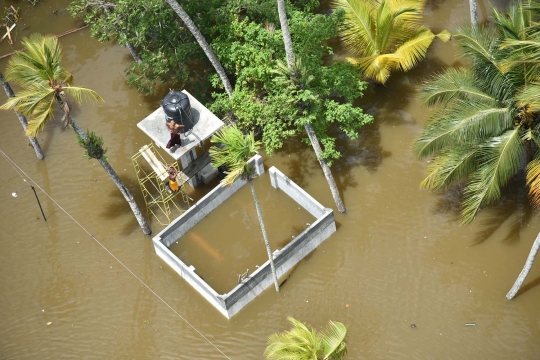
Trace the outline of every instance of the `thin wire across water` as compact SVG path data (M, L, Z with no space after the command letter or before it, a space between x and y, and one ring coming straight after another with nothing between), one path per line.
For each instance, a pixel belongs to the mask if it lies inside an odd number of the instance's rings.
M72 216L45 191L23 170L3 151L0 148L0 153L5 157L8 162L22 179L27 182L26 177L61 210L70 218L84 231L104 250L112 257L134 277L149 291L155 296L172 311L187 324L197 333L227 359L231 359L218 347L196 328L176 310L151 288L108 249L92 234Z

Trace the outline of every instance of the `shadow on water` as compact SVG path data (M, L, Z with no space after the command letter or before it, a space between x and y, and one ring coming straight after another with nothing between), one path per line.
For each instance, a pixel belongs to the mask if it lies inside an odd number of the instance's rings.
M505 231L506 233L502 240L506 244L514 244L520 240L520 233L530 222L534 214L534 211L528 200L527 189L523 178L515 177L503 191L501 200L497 203L481 210L483 214L483 218L480 222L481 230L477 231L472 242L473 245L480 245L486 241L491 237L501 231ZM461 203L463 199L464 186L456 185L445 191L438 194L438 198L435 208L435 213L443 213L451 216L453 221L458 222L460 218Z
M529 282L522 286L515 296L514 299L522 295L528 291L534 288L538 285L540 284L540 276L538 277L537 277L533 280Z

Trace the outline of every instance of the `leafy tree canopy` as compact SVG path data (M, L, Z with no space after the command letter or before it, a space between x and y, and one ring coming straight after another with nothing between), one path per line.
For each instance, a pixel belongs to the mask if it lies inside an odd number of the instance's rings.
M275 22L276 10L273 2L274 10L267 15L257 13L257 22L248 16L231 13L228 20L220 22L219 35L212 41L212 45L226 68L232 70L236 84L232 99L222 94L214 94L215 100L211 109L219 115L228 116L242 128L262 130L262 140L268 154L282 146L284 139L292 135L303 133L303 126L307 121L311 122L324 148L323 156L330 162L340 156L334 145L335 139L327 135L328 126L338 126L349 138L356 138L359 127L372 121L372 117L363 113L362 109L353 107L353 101L361 96L366 84L358 79L358 72L351 64L340 62L325 65L325 58L329 58L334 53L324 42L337 34L338 25L343 19L343 11L337 11L328 16L306 12L292 5L288 9L289 21L294 43L294 52L299 55L294 80L290 80L290 73L282 61L285 57L282 35ZM216 75L213 79L213 86L220 86ZM295 86L294 81L302 86Z
M330 162L340 156L334 145L335 139L327 135L328 126L338 126L348 137L355 138L360 127L372 121L372 117L352 105L366 87L366 83L358 80L358 72L351 64L331 61L332 49L323 43L337 34L338 27L343 20L343 11L339 10L328 16L312 13L319 4L319 0L298 0L288 6L288 12L295 50L301 60L298 79L307 80L300 90L287 81L289 74L278 62L285 58L283 39L280 31L276 2L272 0L233 0L224 2L218 0L182 1L182 6L209 42L225 69L235 89L231 100L222 90L221 82L192 36L163 0L74 0L70 10L76 15L86 14L85 21L91 25L92 35L102 41L117 41L121 44L130 43L139 51L142 61L133 63L128 72L128 81L143 91L152 93L158 83L167 82L172 87L190 89L200 100L213 102L210 109L219 116L235 121L243 131L255 130L260 136L268 154L280 148L287 137L301 133L306 120L311 122L324 148L323 156ZM208 98L212 88L215 92Z

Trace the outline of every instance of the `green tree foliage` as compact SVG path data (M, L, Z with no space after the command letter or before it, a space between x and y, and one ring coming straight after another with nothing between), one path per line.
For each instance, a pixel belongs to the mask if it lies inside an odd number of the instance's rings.
M470 60L470 66L456 69L450 69L432 79L424 87L425 100L428 107L433 109L432 116L414 145L414 152L420 158L433 157L421 186L433 190L444 190L455 184L465 184L461 215L463 224L469 224L483 206L496 202L501 198L501 191L513 176L525 170L533 203L540 203L540 110L537 105L539 88L540 31L537 25L540 18L540 7L530 7L526 0L523 4L511 3L506 14L493 9L492 23L487 27L474 27L462 28L455 37L463 56Z
M189 31L179 20L177 16L165 1L159 0L118 0L102 1L74 0L69 8L73 16L83 16L86 23L90 24L91 35L100 41L116 41L122 45L128 42L137 49L142 60L141 62L134 61L127 71L128 82L144 92L152 94L157 84L164 83L172 83L181 88L189 82L190 87L203 95L207 90L208 86L206 65L208 61ZM186 11L200 14L194 21L203 21L203 25L209 24L214 17L203 10L213 8L217 0L202 0L200 1L187 1L182 3Z
M47 120L54 118L55 103L59 105L64 115L65 126L70 125L76 133L79 139L79 143L87 150L86 155L97 160L118 188L130 206L145 235L151 235L151 230L128 189L108 162L103 147L103 140L92 132L90 137L72 117L69 103L70 99L77 103L81 103L83 99L94 101L104 101L94 90L72 85L73 77L69 71L62 66L62 52L57 38L33 33L29 38L25 38L21 41L25 51L18 51L10 58L6 71L6 78L17 83L23 89L16 96L8 98L7 102L0 107L5 110L12 109L32 118L27 127L27 135L34 136L43 129Z
M171 87L192 89L199 99L210 100L208 96L213 89L211 110L221 117L237 123L243 131L254 131L261 137L268 154L280 148L287 137L303 133L302 126L307 121L311 122L324 148L324 157L330 161L340 156L334 145L335 139L327 135L329 127L339 127L348 137L355 138L360 127L373 118L351 104L361 96L366 84L358 79L359 72L350 63L336 62L329 65L332 49L324 45L325 41L337 35L338 26L343 20L343 11L337 11L328 16L311 13L319 4L318 0L296 0L288 11L290 25L295 41L295 52L302 60L301 76L313 79L300 92L284 80L277 61L285 58L283 43L275 1L271 0L233 0L224 2L218 0L182 1L182 6L208 41L225 69L234 89L231 100L223 91L223 85L193 37L163 0L111 0L106 3L100 1L74 0L71 9L74 15L86 14L85 21L91 25L92 35L103 41L117 41L121 44L130 43L139 51L142 61L133 63L128 73L128 81L144 91L151 93L158 83L167 82ZM296 106L300 99L306 106L300 109Z
M69 125L70 115L70 108L68 104L68 96L77 103L82 103L83 99L91 101L104 101L95 91L84 87L72 85L73 77L61 64L61 49L56 38L34 34L28 38L24 38L21 43L25 48L26 52L18 51L11 57L6 70L6 79L20 85L23 89L16 96L9 99L0 109L14 109L26 116L31 117L26 135L34 137L44 128L46 121L54 118L55 103L60 103L64 115L65 125Z
M288 319L292 326L291 330L282 333L274 334L269 337L268 344L264 354L269 360L340 360L344 359L347 352L347 347L345 341L347 330L343 323L330 321L326 327L321 332L317 332L296 319L289 317Z
M324 157L331 162L340 156L334 145L335 139L327 135L329 126L338 126L348 137L355 138L360 127L372 121L372 117L352 105L353 101L361 96L366 84L358 80L358 72L351 64L339 62L326 66L324 62L325 56L332 55L332 48L320 44L337 34L337 28L343 17L343 11L337 11L328 16L316 15L293 6L288 11L291 31L294 35L295 53L300 55L301 61L297 65L295 78L302 83L301 89L291 82L289 69L280 61L286 57L274 3L274 9L271 13L258 13L253 10L253 18L231 12L220 23L220 35L213 40L212 45L225 67L234 71L235 90L231 99L222 94L214 94L216 100L211 108L217 114L228 117L242 128L262 131L262 140L269 155L282 146L284 139L292 135L303 133L303 126L307 121L311 122L324 148ZM218 80L214 77L212 85L219 86ZM308 4L317 5L313 1Z
M345 19L340 27L340 37L347 48L354 56L347 58L350 62L359 66L367 77L383 84L386 82L392 72L398 70L407 71L413 68L422 60L435 37L445 41L449 41L450 35L446 30L436 35L420 23L426 0L333 0L332 3L335 8L343 8L345 12Z
M78 143L81 147L85 149L84 156L90 159L102 159L105 161L109 161L106 155L107 149L102 147L104 143L103 138L95 134L95 132L86 130L88 138L84 139L79 135L77 135L77 139Z

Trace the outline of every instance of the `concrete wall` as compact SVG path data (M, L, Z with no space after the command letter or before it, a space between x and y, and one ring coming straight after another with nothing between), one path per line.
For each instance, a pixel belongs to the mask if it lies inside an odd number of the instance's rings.
M222 187L218 186L178 218L165 229L153 238L154 246L158 255L224 315L228 318L232 317L252 300L273 284L269 260L261 266L244 281L227 294L220 295L198 276L193 268L187 266L167 248L246 183L244 180L239 179L230 187ZM337 230L332 209L325 208L296 184L273 166L269 171L272 186L283 191L317 219L312 224L282 249L274 252L274 260L278 277L282 276ZM257 155L250 160L255 167L258 175L262 175L264 171L261 157Z
M164 244L168 247L193 227L228 198L246 184L246 180L238 179L229 187L217 186L205 196L176 219L172 223L156 236L161 238ZM249 164L254 167L255 173L259 176L265 172L261 155L256 155L250 159Z
M279 251L274 251L274 262L278 278L282 276L331 235L336 231L333 210L324 207L274 166L269 171L272 186L283 191L310 213L317 218L312 224L287 245ZM244 281L223 297L230 318L262 292L273 284L270 262L268 260Z

